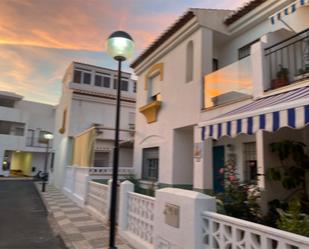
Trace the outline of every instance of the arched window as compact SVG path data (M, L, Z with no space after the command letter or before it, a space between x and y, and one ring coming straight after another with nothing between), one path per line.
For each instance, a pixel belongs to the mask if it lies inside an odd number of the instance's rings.
M191 82L193 79L193 60L194 50L193 41L189 41L187 45L186 52L186 82Z

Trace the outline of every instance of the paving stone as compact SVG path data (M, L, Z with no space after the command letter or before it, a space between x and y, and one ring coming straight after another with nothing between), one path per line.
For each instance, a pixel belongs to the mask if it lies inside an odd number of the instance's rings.
M108 225L97 219L78 206L58 190L51 186L47 186L47 191L41 195L44 199L48 209L57 224L57 225L62 232L60 233L67 246L71 249L108 249L109 235ZM133 249L123 240L117 236L116 239L118 249Z

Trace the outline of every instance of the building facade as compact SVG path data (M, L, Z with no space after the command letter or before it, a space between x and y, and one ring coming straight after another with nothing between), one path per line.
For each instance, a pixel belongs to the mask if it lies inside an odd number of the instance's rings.
M50 105L23 100L23 96L18 95L14 93L1 91L0 96L0 176L32 176L44 170L44 165L47 145L44 139L44 134L53 132L54 128L54 121L55 107ZM52 158L54 157L50 157L49 165L53 166ZM48 149L52 151L52 147Z
M114 141L114 135L116 104L117 72L113 70L77 62L73 62L68 68L64 76L63 81L62 95L56 110L55 127L55 137L54 141L56 154L55 159L55 169L52 175L52 182L58 187L62 187L64 182L66 166L110 168L112 164L112 153ZM134 130L135 118L135 100L136 84L129 73L123 73L123 79L121 85L121 103L120 136L121 145L120 154L120 167L132 167Z
M139 176L147 182L156 182L161 186L172 186L195 189L201 191L213 191L220 192L222 187L218 174L219 169L224 167L227 160L232 159L236 161L240 179L246 181L259 175L258 184L265 192L273 186L265 179L266 164L271 161L268 147L272 141L284 139L295 133L294 137L308 145L307 112L305 107L308 100L307 92L308 80L308 21L309 2L300 0L260 1L255 0L250 2L242 8L234 12L224 10L190 9L130 65L138 77L136 131L134 153L134 167ZM267 114L264 126L257 128L257 119L249 114L258 109L260 114L272 113L272 109L285 114ZM292 113L293 121L287 121L287 112ZM267 126L274 126L275 130L268 129ZM268 193L267 199L271 199L273 195ZM273 115L276 119L271 119L267 115ZM287 130L289 125L294 131ZM248 116L241 118L247 112Z

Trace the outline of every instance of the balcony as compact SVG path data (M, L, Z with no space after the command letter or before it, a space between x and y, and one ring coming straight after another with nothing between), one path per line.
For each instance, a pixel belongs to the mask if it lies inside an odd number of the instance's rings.
M26 145L27 147L40 148L46 148L47 146L47 144L42 142L40 142L40 138L39 137L29 136L26 139Z
M270 88L265 90L270 90L279 88L302 81L309 78L309 29L307 29L285 40L275 44L265 49L265 55L268 66L267 68L270 82L271 83Z
M0 107L0 116L2 120L13 122L23 122L23 116L21 112L21 110L9 107L1 106Z
M204 108L208 108L238 101L251 97L253 91L251 65L251 57L249 56L247 57L227 66L205 76L204 81Z

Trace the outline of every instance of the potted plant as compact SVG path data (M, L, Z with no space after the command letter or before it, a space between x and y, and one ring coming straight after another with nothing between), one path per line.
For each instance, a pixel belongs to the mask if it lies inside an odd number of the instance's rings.
M309 77L309 66L306 66L306 67L298 69L298 71L294 78L295 81L298 80L304 79Z
M289 84L289 70L281 65L279 65L279 70L276 75L277 77L277 78L272 80L272 89L274 89L285 86Z

